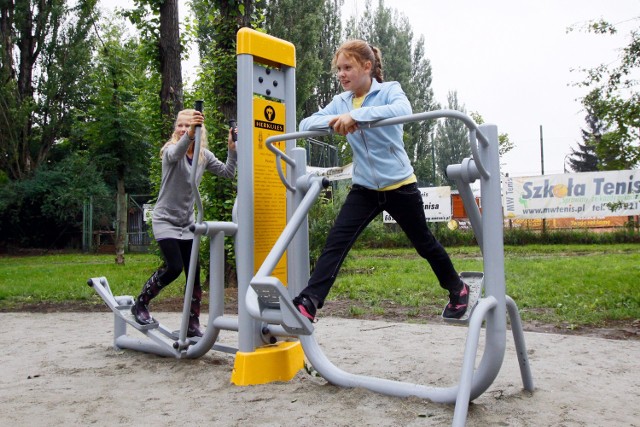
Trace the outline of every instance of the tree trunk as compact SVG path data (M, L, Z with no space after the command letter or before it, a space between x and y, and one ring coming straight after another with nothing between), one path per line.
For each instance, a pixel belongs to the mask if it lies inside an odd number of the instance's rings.
M125 265L125 240L127 233L127 195L125 191L124 177L118 177L117 184L116 216L117 224L115 238L115 246L116 256L115 261L117 265Z
M178 0L165 0L160 7L160 32L159 47L160 69L161 77L162 81L160 95L161 107L161 114L164 119L163 134L163 139L168 139L171 135L173 131L173 123L177 114L183 107L183 92L181 64L181 50L179 28Z
M45 31L39 26L34 27L34 17L31 10L22 22L16 23L16 32L20 35L16 42L19 52L17 87L17 106L21 107L28 102L33 102L33 76L34 66L40 53ZM16 125L18 132L17 142L19 146L17 153L17 163L13 172L15 177L21 178L30 173L33 167L29 147L29 136L31 132L33 116L29 115ZM47 22L48 11L47 7L39 7L36 23Z
M2 6L0 6L0 33L2 36L2 47L0 67L0 75L2 79L0 83L4 85L6 83L11 79L15 77L13 58L13 51L14 45L11 33L13 24L14 8L13 2L3 2Z

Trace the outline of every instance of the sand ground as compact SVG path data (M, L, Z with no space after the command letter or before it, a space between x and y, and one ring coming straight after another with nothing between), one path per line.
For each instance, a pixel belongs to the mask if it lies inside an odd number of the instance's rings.
M23 426L149 425L156 426L190 425L251 426L450 426L455 405L437 404L422 399L391 397L360 389L339 388L302 370L290 382L240 387L230 383L234 355L211 351L198 360L180 360L113 348L113 315L109 313L0 313L0 319L5 331L2 340L4 350L0 356L0 425ZM470 405L466 426L640 426L640 342L531 332L524 332L536 390L532 394L523 390L513 339L509 334L502 369L490 388ZM460 374L466 328L442 324L416 324L324 317L316 325L316 337L326 355L335 365L348 372L440 387L454 386ZM167 326L179 326L180 313L156 313L156 317ZM237 333L221 331L220 343L237 347ZM133 329L129 334L143 336Z

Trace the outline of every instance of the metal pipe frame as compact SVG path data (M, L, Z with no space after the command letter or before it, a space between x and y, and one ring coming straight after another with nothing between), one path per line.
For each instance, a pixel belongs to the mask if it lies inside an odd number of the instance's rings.
M459 384L451 387L433 387L347 373L331 363L321 350L313 334L299 336L306 356L320 375L332 384L347 387L362 387L379 393L397 396L415 396L428 399L435 402L456 404L453 421L453 426L465 426L469 402L476 398L489 388L497 376L502 364L506 347L506 315L509 310L525 390L533 390L533 383L526 354L526 348L518 311L513 301L506 296L504 265L503 227L497 126L493 125L477 126L471 118L460 112L449 110L439 110L388 119L359 126L369 128L431 119L454 118L461 120L469 130L469 139L473 158L447 168L447 174L457 182L475 234L483 254L485 294L479 301L469 320L469 326ZM272 144L279 141L321 136L331 134L331 128L306 132L297 132L272 136L265 141L268 149L294 169L298 161L279 150ZM484 209L481 215L469 185L479 178ZM486 324L485 350L478 367L474 369L482 324ZM262 280L271 274L275 264L265 262L254 279ZM297 190L280 173L283 184L291 191ZM282 253L286 248L274 247L273 252ZM256 310L250 310L251 314L256 316ZM247 302L255 298L248 295Z
M199 358L215 347L215 343L221 330L238 331L238 319L224 316L224 235L235 235L238 226L234 223L222 222L205 222L195 225L194 232L197 236L206 235L210 237L210 292L209 315L206 329L201 339L187 339L182 342L175 332L170 330L161 324L153 325L141 325L137 324L130 313L130 307L133 302L133 296L113 296L106 278L102 277L89 279L89 283L114 313L114 347L120 349L129 349L159 355L165 357L186 358ZM127 324L145 335L148 339L133 338L127 335ZM235 351L220 346L219 350L229 352Z

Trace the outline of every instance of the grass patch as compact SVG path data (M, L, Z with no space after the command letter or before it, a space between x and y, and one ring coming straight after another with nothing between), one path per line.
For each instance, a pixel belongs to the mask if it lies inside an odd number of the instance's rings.
M517 303L524 321L533 320L547 323L599 327L610 321L631 320L640 319L640 293L637 288L640 275L640 252L637 244L620 244L616 245L551 245L505 246L505 275L507 292ZM440 287L429 265L411 249L364 249L352 251L344 264L330 295L330 299L348 299L360 301L363 307L379 305L382 300L418 309L430 310L432 315L438 315L447 301L447 292ZM478 247L457 247L448 249L458 271L482 271L483 267L481 254Z
M157 256L146 254L127 254L125 265L116 265L113 255L79 254L55 254L39 256L0 257L0 302L6 307L14 306L22 303L76 301L86 301L104 304L101 299L87 283L88 278L103 276L107 278L114 295L137 295L145 282L160 264ZM183 287L175 284L164 289L158 299L182 295Z
M537 321L554 324L599 327L609 322L640 319L640 294L638 286L640 275L640 247L636 244L613 244L609 245L533 245L505 247L505 265L507 292L517 303L524 321ZM115 265L113 255L56 254L43 256L0 257L0 303L5 309L25 303L78 301L104 303L86 283L88 278L106 276L115 295L137 295L143 284L159 264L158 256L145 254L127 254L125 266ZM439 285L428 263L417 256L413 249L356 249L351 251L330 294L329 299L349 300L349 312L356 317L369 313L384 315L386 303L408 307L410 317L427 312L438 317L447 299L447 293ZM483 271L482 254L477 247L447 247L458 271ZM181 297L183 292L184 275L181 280L164 289L158 299Z

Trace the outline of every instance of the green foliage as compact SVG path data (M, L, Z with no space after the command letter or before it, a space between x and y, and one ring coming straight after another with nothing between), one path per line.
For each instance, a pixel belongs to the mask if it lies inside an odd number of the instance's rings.
M405 147L412 161L419 185L426 186L435 182L435 148L433 138L436 121L430 120L421 122L416 122L405 125L406 136L405 141ZM404 89L411 103L414 113L424 112L439 109L439 104L435 101L432 86L432 74L430 62L425 56L424 36L421 36L416 43L412 57L412 71L410 85Z
M95 165L86 154L73 153L54 165L40 167L31 178L12 182L0 187L0 232L3 236L4 243L24 247L55 247L78 246L82 227L83 204L90 196L103 197L109 193L100 176Z
M141 39L148 41L144 45L144 50L146 58L153 59L156 66L159 66L159 62L157 45L157 41L160 36L160 21L159 17L160 13L160 8L162 1L158 0L134 0L134 8L120 11L121 15L137 28L140 33Z
M431 185L435 186L443 184L449 185L455 188L457 184L446 177L446 169L448 165L460 163L464 158L472 156L468 140L468 129L460 120L451 118L444 118L438 124L436 128L436 136L434 141L437 161L437 181ZM448 93L448 109L466 112L464 106L459 104L456 91Z
M322 64L320 72L316 77L316 84L313 94L310 99L304 102L304 112L298 117L301 119L308 116L316 111L319 107L327 105L331 100L340 90L340 86L332 69L331 64L334 54L342 40L342 21L340 12L345 0L325 0L322 14L322 19L323 27L317 45L313 50L317 53L318 57Z
M229 2L225 0L210 0L192 3L195 19L194 36L197 41L201 62L201 69L195 82L193 99L203 99L209 143L209 148L221 161L225 161L227 157L228 120L236 118L237 107L236 96L237 92L236 39L237 31L243 26L258 28L262 23L265 5L263 1L237 2ZM206 174L200 187L204 211L203 216L206 220L231 221L232 209L235 201L236 185L234 180L224 179ZM235 256L232 239L228 239L225 244L227 284L234 277L235 263ZM209 250L207 244L203 244L200 251L203 271L208 271Z
M378 47L382 54L382 63L385 81L398 81L405 92L415 113L429 111L439 108L431 88L432 74L430 62L425 56L425 42L423 36L414 42L412 29L407 18L396 10L385 6L382 0L374 7L371 0L365 2L365 9L362 15L349 18L345 27L345 38L361 38ZM434 149L432 140L436 122L431 120L405 125L404 141L406 150L412 161L418 181L423 185L433 185L435 180L435 162Z
M499 149L499 155L502 156L512 150L516 146L510 139L508 133L501 133L498 135ZM469 115L475 122L478 125L484 124L485 122L482 116L477 112L470 112Z
M141 47L136 40L125 37L120 27L107 27L103 35L101 48L96 56L91 76L91 83L94 90L87 113L87 121L78 123L89 150L102 167L105 180L114 186L118 179L128 179L128 189L137 193L148 193L148 153L151 147L150 135L154 119L158 120L159 115L153 105L144 105L147 100L143 94L153 88L148 86L150 72L149 67L143 62L130 62L123 59L139 55Z
M527 246L505 246L505 269L507 292L517 303L524 321L541 321L569 328L584 326L604 326L608 321L635 320L640 314L640 299L634 289L637 285L635 278L640 272L637 245L583 245L567 246L561 245ZM349 299L351 316L383 312L386 306L416 307L423 316L438 317L447 299L447 293L439 285L429 265L411 249L353 249L345 262L329 297L328 305L334 300ZM477 246L448 249L458 271L483 271L482 257ZM407 314L409 319L418 312L409 310Z
M616 231L601 233L590 231L585 229L581 230L564 230L548 231L544 233L529 230L515 229L506 229L504 233L504 240L505 244L512 245L551 244L606 244L629 243L636 243L640 242L640 233L632 228L627 227Z
M309 255L311 264L314 265L321 252L326 240L326 237L343 203L347 193L343 188L338 190L333 190L333 197L325 195L320 197L318 201L312 206L309 212Z
M60 139L68 135L73 119L73 109L81 108L87 89L84 80L94 40L90 34L95 15L95 1L81 1L69 6L65 0L53 0L34 6L29 2L0 2L0 13L3 17L3 37L2 58L0 62L0 116L4 118L0 123L0 168L12 179L21 179L28 176L42 164L47 162L50 151Z
M267 32L271 35L294 43L296 50L296 97L297 117L303 117L318 110L318 105L314 98L314 94L317 83L317 78L322 71L323 63L316 48L324 36L322 29L324 24L323 11L325 0L317 0L301 2L296 0L271 0L265 14L265 23Z
M583 144L578 143L578 150L572 148L571 156L568 159L569 169L578 172L584 172L597 171L600 161L596 153L596 148L602 140L602 137L606 132L604 125L600 119L589 111L585 119L589 129L581 129ZM565 169L566 165L567 159L565 159Z
M580 69L586 76L577 86L586 88L590 91L582 98L582 102L587 110L604 122L606 128L610 130L597 141L596 153L601 162L599 166L600 170L615 170L632 169L640 163L640 146L637 142L640 138L640 94L637 89L637 73L640 62L640 33L637 29L633 29L628 32L629 40L627 45L623 47L620 59L613 64L604 64L588 69ZM604 35L618 33L618 27L602 20L589 21L583 31ZM639 18L635 17L624 23L637 22ZM568 30L575 30L574 26Z

